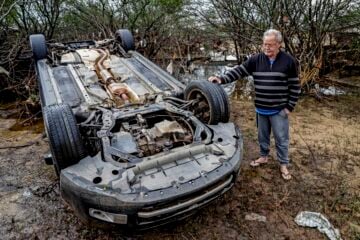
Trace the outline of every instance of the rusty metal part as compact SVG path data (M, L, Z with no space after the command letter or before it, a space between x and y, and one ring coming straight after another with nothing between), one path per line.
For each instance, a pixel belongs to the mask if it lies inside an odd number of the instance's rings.
M113 94L117 96L120 96L124 101L129 100L132 102L138 102L139 100L139 98L137 94L130 88L124 83L117 83L115 82L108 85L109 91Z
M138 102L139 98L137 94L124 83L120 83L116 82L114 77L110 70L106 69L104 65L104 61L109 57L109 54L105 51L101 49L97 49L97 50L100 55L96 60L96 65L95 63L97 73L102 80L108 93L115 102L118 97L122 100L126 102L130 101L131 102Z
M107 93L110 97L110 98L114 103L115 101L115 97L112 93L107 85L104 85L104 87Z
M137 102L139 99L135 92L132 91L126 84L120 83L116 83L113 75L109 70L105 68L104 63L104 62L109 56L108 52L101 49L96 49L96 50L100 55L96 60L95 67L96 65L96 70L99 76L104 84L107 91L113 100L118 96L124 101L127 101L132 100L132 102Z
M114 82L114 79L110 72L107 71L103 64L104 62L108 57L108 56L107 52L101 49L96 49L96 51L101 55L96 59L95 64L95 68L98 75L104 85L104 87L106 91L112 100L115 102L115 97L110 88L108 87L109 83Z
M184 134L186 133L186 129L183 128L178 122L174 121L171 121L165 120L161 122L155 124L153 128L149 130L150 134L155 137L160 137L165 136L169 134L176 133L180 134Z
M108 87L109 91L113 94L119 96L124 100L128 100L130 98L126 95L128 94L128 90L126 86L124 84L120 83L112 83L108 85Z
M165 149L171 149L173 145L181 145L185 143L192 143L192 133L191 129L187 129L188 127L187 125L183 126L183 125L176 121L171 121L165 120L155 124L151 129L142 129L140 134L137 139L137 143L140 150L143 156L150 156L154 154L158 153Z
M104 62L108 57L109 56L107 52L101 49L95 49L99 52L100 56L96 59L96 64L95 64L97 72L103 81L103 83L107 85L113 82L114 82L114 78L110 72L104 67Z

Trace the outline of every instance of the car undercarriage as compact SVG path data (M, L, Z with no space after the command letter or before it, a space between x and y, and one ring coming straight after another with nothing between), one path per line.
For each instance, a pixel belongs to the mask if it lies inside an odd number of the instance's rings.
M186 85L176 79L136 51L131 33L124 28L115 32L115 38L101 41L82 41L78 42L47 44L43 35L38 34L30 36L30 43L34 56L45 125L51 151L53 165L60 179L61 195L84 221L106 224L113 223L138 228L152 227L186 217L220 196L232 187L238 174L242 157L242 136L238 127L229 121L229 105L228 98L221 86L205 81L193 81Z

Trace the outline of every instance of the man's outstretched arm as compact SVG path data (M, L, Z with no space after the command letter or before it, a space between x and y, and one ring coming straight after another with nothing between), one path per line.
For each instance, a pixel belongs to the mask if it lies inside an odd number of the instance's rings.
M227 71L226 72L226 73L220 76L210 76L208 80L215 83L224 84L230 83L240 79L247 76L251 75L251 71L249 71L250 67L250 61L251 59L248 60L240 65L238 65Z

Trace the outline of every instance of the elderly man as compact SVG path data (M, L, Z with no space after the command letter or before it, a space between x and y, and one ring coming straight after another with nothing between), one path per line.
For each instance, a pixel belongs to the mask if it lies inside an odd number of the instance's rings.
M280 32L271 28L265 32L263 38L263 52L253 56L242 64L233 68L220 77L212 76L208 80L215 83L224 84L229 83L249 75L253 76L255 87L255 104L257 116L256 116L258 131L258 139L260 147L260 157L249 164L254 167L259 166L268 162L271 128L275 139L277 154L277 158L280 163L280 168L281 176L286 180L292 179L288 170L289 122L288 117L295 107L300 91L300 86L295 58L280 50L282 41L282 36Z

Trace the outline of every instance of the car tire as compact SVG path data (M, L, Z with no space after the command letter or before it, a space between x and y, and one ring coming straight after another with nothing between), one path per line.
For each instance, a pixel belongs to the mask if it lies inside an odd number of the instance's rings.
M83 144L79 130L76 123L76 120L69 105L63 104L53 105L44 107L43 112L45 127L49 141L52 154L52 157L56 173L59 177L61 170L66 168L77 163L86 156L86 152Z
M206 81L191 81L186 87L184 96L186 100L199 100L191 106L190 109L194 114L197 117L202 121L207 124L217 124L220 122L229 122L229 102L226 94L223 88L219 85Z
M120 29L115 32L115 37L118 42L119 42L123 49L127 52L130 50L135 50L135 49L134 39L132 33L127 29Z
M31 48L33 53L33 57L35 60L36 61L44 59L47 57L47 48L45 38L43 34L32 34L34 35L30 35L29 39Z
M228 95L224 89L221 85L216 84L218 87L218 91L222 96L222 97L224 108L223 115L222 113L220 122L226 123L229 122L230 116L230 106L229 99Z

